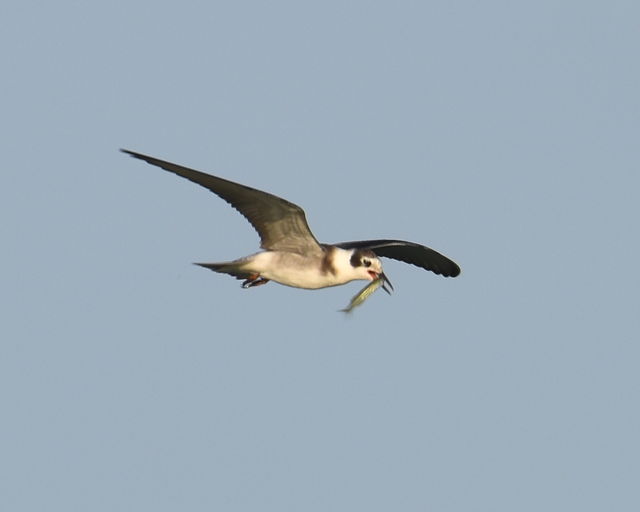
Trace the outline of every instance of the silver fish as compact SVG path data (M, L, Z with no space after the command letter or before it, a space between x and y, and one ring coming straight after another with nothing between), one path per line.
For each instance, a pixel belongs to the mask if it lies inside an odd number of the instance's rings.
M366 286L357 294L352 298L348 306L340 311L342 312L349 313L356 307L360 305L375 291L382 286L385 291L390 292L385 285L387 282L391 287L391 284L383 273L380 276L373 280Z

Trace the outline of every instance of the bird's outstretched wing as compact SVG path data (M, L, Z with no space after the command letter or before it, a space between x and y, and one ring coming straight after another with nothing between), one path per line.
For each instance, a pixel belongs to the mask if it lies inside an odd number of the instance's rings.
M345 242L334 244L338 247L345 249L369 249L379 256L386 257L412 264L446 277L457 277L460 273L460 267L454 262L448 258L432 249L416 243L398 240L368 240L366 241L357 241Z
M208 189L226 201L243 215L251 224L259 234L261 241L261 248L269 250L279 250L307 254L314 252L323 252L321 247L311 232L307 223L304 211L297 205L271 194L198 171L129 150L120 149L125 153L176 174Z

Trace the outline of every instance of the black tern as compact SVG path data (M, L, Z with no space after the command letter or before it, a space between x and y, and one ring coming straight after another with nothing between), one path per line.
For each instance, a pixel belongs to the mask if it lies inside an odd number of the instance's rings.
M309 228L303 208L275 195L166 161L125 149L120 150L125 153L180 176L208 189L223 199L242 214L258 233L263 251L231 261L212 263L196 263L196 265L243 280L242 287L247 288L265 284L271 281L295 288L316 289L340 285L355 280L383 280L383 288L390 294L388 287L394 288L383 271L379 257L386 257L405 262L446 277L457 277L460 273L460 267L453 261L432 249L413 242L388 239L344 242L333 244L324 244L317 241Z

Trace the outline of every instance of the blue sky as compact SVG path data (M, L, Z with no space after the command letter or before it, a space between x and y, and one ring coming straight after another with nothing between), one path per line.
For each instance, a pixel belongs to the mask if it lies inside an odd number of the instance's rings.
M629 1L595 2L149 2L78 3L8 2L1 8L3 185L0 189L3 246L0 279L0 509L15 511L56 510L297 510L441 511L638 510L640 468L638 261L640 91L638 5ZM414 240L456 259L464 271L457 279L445 279L393 260L384 263L396 293L376 293L349 318L339 313L362 283L313 292L275 285L242 290L236 280L190 265L194 261L220 261L256 252L259 239L241 216L208 191L119 153L120 146L157 156L277 194L303 206L315 235L324 242L387 237Z

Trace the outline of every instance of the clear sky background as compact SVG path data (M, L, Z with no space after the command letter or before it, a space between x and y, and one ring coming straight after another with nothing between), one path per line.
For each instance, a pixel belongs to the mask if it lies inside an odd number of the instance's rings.
M0 509L4 511L443 511L640 510L639 243L640 137L640 5L637 1L276 2L38 2L9 0L0 7L2 185L0 189L1 236L0 305ZM312 292L272 284L244 291L234 279L195 267L190 262L233 259L258 250L258 236L240 215L207 190L117 152L123 146L273 192L302 206L317 237L324 242L391 237L421 242L457 260L464 272L449 280L389 259L384 266L397 291L390 297L379 291L349 317L338 312L363 283Z

